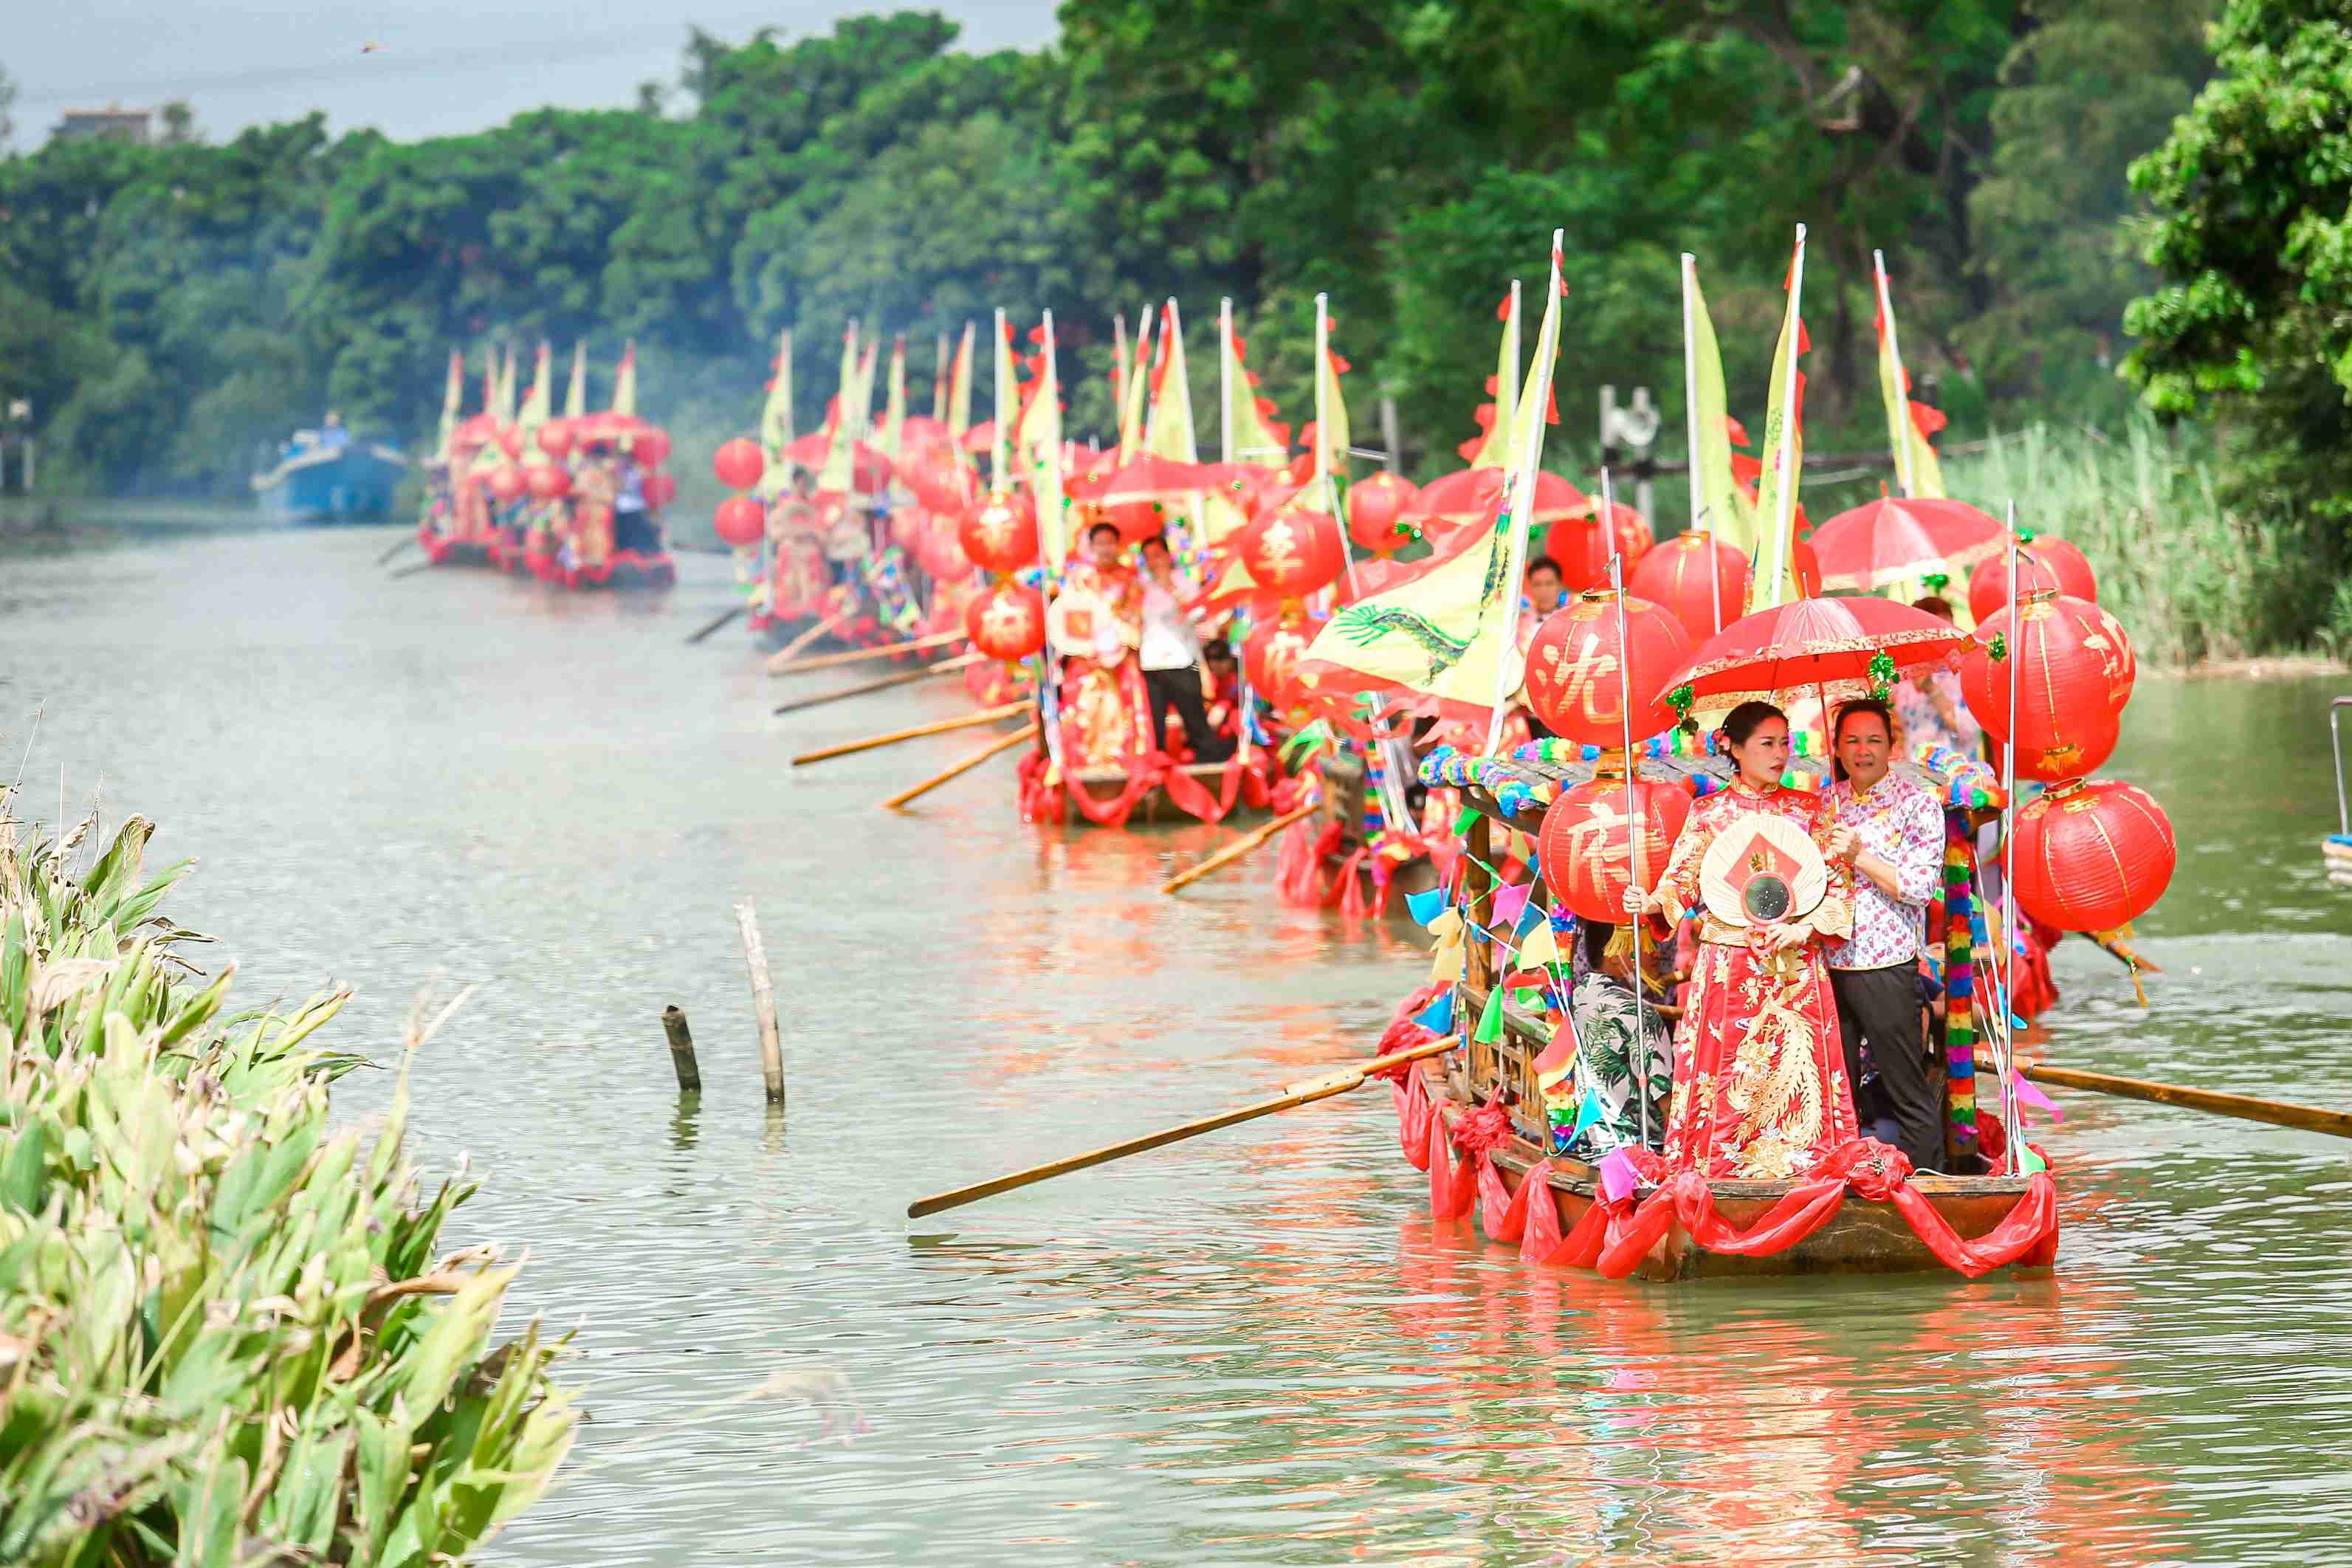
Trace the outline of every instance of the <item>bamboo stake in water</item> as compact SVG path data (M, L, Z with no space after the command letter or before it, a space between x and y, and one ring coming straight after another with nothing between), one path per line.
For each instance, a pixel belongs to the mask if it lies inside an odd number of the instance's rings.
M1298 807L1270 821L1186 871L1180 873L1162 885L1160 891L1164 894L1172 894L1213 871L1242 858L1281 830L1305 818L1321 808L1318 802Z
M1346 1093L1362 1086L1381 1069L1444 1054L1461 1045L1460 1037L1449 1037L1339 1070L1322 1078L1286 1087L1278 1096L1241 1108L1106 1146L1061 1160L914 1201L908 1206L908 1218L919 1217L1245 1121Z
M378 556L376 563L380 566L386 564L401 552L417 544L417 538L414 532L404 532L402 538Z
M703 641L744 613L746 606L739 605L730 608L688 637L686 641L688 646L696 645Z
M1038 731L1038 722L1033 719L1028 724L991 742L929 778L878 803L883 809L898 809L923 795L950 781L1001 752L1034 739Z
M976 651L943 662L885 677L832 692L780 705L772 710L777 716L958 671L981 660L985 656Z
M761 1041L761 1059L767 1103L782 1110L787 1102L781 1040L772 986L753 904L748 899L735 908L751 972L753 998Z
M665 1007L662 1018L671 1053L678 1088L681 1093L699 1093L701 1087L698 1064L687 1019L681 1009L673 1005Z
M969 714L898 730L799 754L792 759L792 765L800 766L881 747L905 741L992 722L1017 715L1032 707L1027 701L1014 701Z
M791 675L940 648L964 640L962 631L948 631L908 641L792 659L790 648L781 651L769 661L768 673L772 676Z
M771 658L770 668L772 671L778 664L787 662L823 637L835 629L841 624L842 616L836 616L823 619L793 639Z

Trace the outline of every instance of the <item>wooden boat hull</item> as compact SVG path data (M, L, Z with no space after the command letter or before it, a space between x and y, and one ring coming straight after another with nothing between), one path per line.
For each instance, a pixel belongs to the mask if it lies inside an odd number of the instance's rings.
M1139 798L1129 815L1127 825L1164 821L1191 822L1200 820L1171 801L1164 788L1155 786ZM1130 776L1122 769L1088 769L1076 774L1075 782L1091 799L1106 805L1118 800L1127 788ZM1221 789L1227 763L1187 763L1181 770L1204 786L1213 795ZM1229 824L1265 816L1265 810L1238 798L1231 811L1222 820ZM1079 812L1069 811L1066 820L1073 826L1090 827L1097 826Z

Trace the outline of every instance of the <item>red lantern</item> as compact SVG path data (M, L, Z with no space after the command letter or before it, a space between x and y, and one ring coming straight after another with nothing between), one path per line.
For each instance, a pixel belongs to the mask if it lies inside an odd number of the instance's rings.
M723 443L713 456L713 470L719 482L732 489L750 490L759 483L765 471L765 458L758 443L749 438L738 437Z
M552 419L541 425L536 434L536 442L541 451L551 458L561 460L568 454L573 443L573 433L570 423L563 419Z
M525 470L528 491L533 498L542 500L559 500L568 494L572 488L572 475L562 467L549 464L529 466Z
M1556 734L1578 742L1614 749L1625 742L1620 681L1633 693L1633 737L1638 741L1673 727L1676 719L1671 708L1652 697L1689 658L1695 645L1678 619L1662 606L1629 595L1624 602L1625 642L1621 647L1616 595L1607 589L1591 590L1557 610L1538 628L1526 655L1526 688L1535 712Z
M1662 605L1676 617L1696 646L1743 615L1750 572L1747 557L1738 549L1714 538L1706 530L1685 532L1647 552L1634 569L1627 585L1633 596Z
M2099 765L2114 748L2119 720L2136 679L2136 659L2128 640L2115 618L2093 602L2039 590L1979 625L1976 644L1960 662L1962 695L1971 713L1995 739L2018 742L2020 773L2045 780L2077 777ZM2012 716L2010 700L2012 671L2007 658L2018 659L2014 671L2019 712ZM1989 648L1999 638L2008 658L1996 662Z
M1417 496L1416 487L1399 476L1382 471L1349 487L1346 500L1349 538L1360 549L1377 555L1391 553L1410 541L1402 519Z
M1024 658L1044 647L1045 639L1045 606L1042 595L1035 589L1003 581L973 598L964 613L964 630L976 649L992 658L1011 662Z
M1299 599L1336 581L1345 570L1346 559L1338 522L1326 513L1293 508L1274 513L1259 527L1239 536L1242 559L1260 594L1282 599Z
M656 471L645 475L641 484L641 490L649 509L658 510L667 506L677 498L677 487L675 477L665 471Z
M1538 851L1543 879L1557 901L1582 919L1619 923L1625 919L1624 898L1630 886L1626 783L1622 777L1598 776L1562 794L1547 810L1539 831ZM1640 867L1644 892L1654 890L1664 874L1672 848L1692 809L1689 796L1677 785L1637 778L1633 785L1639 825Z
M970 578L974 564L966 555L960 542L957 528L951 520L935 514L930 516L921 543L919 558L927 573L943 584Z
M765 530L765 508L756 498L739 494L719 504L714 516L714 528L721 541L734 548L746 548L758 544Z
M508 426L499 432L498 443L501 449L509 459L520 459L522 449L522 432L519 426Z
M1295 614L1257 627L1243 643L1243 667L1253 690L1278 709L1297 700L1293 680L1297 665L1327 623L1325 617Z
M518 500L527 492L528 485L523 470L511 464L502 464L491 471L488 479L488 487L492 498L503 504Z
M2049 590L2095 603L2096 581L2089 563L2080 550L2062 539L2042 536L2020 547L2020 574L2027 593ZM1968 582L1968 600L1974 619L1982 624L2012 600L2006 550L1978 563Z
M2175 868L2177 852L2173 829L2161 807L2143 791L2119 781L2083 780L2060 784L2018 812L2012 852L2018 908L2033 919L2064 931L2109 931L2146 913L2164 893Z
M646 468L657 468L665 461L671 449L670 438L659 427L647 427L634 433L630 439L629 449L638 465Z
M957 539L964 553L975 563L994 574L1010 574L1038 562L1040 540L1033 500L1026 490L1011 493L992 492L982 504L965 512L957 524Z

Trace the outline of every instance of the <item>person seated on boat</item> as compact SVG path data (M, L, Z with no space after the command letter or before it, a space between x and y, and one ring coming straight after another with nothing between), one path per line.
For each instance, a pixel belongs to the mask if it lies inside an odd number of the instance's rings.
M1164 535L1152 535L1142 542L1141 635L1138 652L1158 749L1168 752L1167 713L1172 707L1181 723L1184 740L1196 763L1221 762L1232 754L1233 747L1212 726L1204 705L1209 685L1200 637L1182 605L1182 586L1176 578L1171 552Z
M1048 614L1048 636L1064 658L1057 691L1065 766L1076 770L1124 766L1153 746L1155 728L1139 661L1131 656L1143 638L1143 584L1136 573L1120 560L1121 542L1117 527L1100 521L1087 531L1085 555L1074 555Z
M1790 1180L1804 1177L1824 1156L1856 1138L1856 1127L1823 950L1852 931L1851 869L1825 853L1832 822L1820 797L1780 784L1790 752L1789 721L1779 707L1750 700L1731 710L1721 731L1736 772L1727 787L1696 803L1675 845L1665 874L1655 891L1627 890L1629 912L1667 917L1660 939L1688 911L1700 914L1698 958L1675 1038L1673 1098L1664 1155L1670 1164L1714 1179Z
M1669 1030L1657 1010L1634 995L1634 926L1579 920L1570 1012L1575 1047L1571 1060L1538 1077L1555 1152L1594 1162L1619 1147L1661 1147L1668 1117L1673 1072Z
M1980 755L1984 733L1965 706L1958 673L1948 669L1936 669L1916 678L1904 678L1895 688L1893 707L1897 721L1898 737L1905 754L1914 753L1921 744L1944 746L1966 757ZM1915 600L1912 606L1950 623L1956 619L1950 602L1937 595Z
M1894 1122L1897 1144L1916 1171L1941 1170L1945 1160L1941 1092L1928 1060L1923 1030L1920 962L1926 952L1927 904L1941 889L1945 836L1941 806L1933 793L1912 777L1891 771L1895 724L1886 703L1862 699L1840 705L1833 723L1832 779L1822 797L1835 824L1826 846L1829 856L1851 868L1854 893L1851 934L1825 955L1838 1016L1847 1078L1856 1095L1858 1114L1874 1110L1881 1097ZM1865 1088L1864 1045L1874 1082Z
M1213 733L1224 738L1229 746L1238 747L1242 720L1241 699L1242 678L1239 664L1230 642L1222 637L1206 639L1202 645L1202 659L1210 679L1210 689L1206 700L1208 721Z
M318 443L320 448L331 451L341 449L349 445L351 437L348 429L342 425L338 413L330 410L319 433Z
M614 521L614 553L628 552L646 558L660 554L663 546L645 493L645 475L633 452L625 452L620 456Z

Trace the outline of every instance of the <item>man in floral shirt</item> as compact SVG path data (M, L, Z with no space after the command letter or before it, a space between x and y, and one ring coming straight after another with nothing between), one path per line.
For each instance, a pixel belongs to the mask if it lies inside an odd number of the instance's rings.
M1830 854L1853 865L1855 891L1852 936L1826 954L1851 1085L1862 1082L1861 1050L1865 1038L1897 1127L1899 1146L1917 1171L1938 1170L1943 1164L1942 1106L1927 1061L1917 972L1925 949L1927 907L1940 885L1945 835L1940 805L1925 785L1890 772L1893 724L1885 703L1863 700L1839 708L1833 739L1837 777L1824 795L1837 826L1828 844Z

